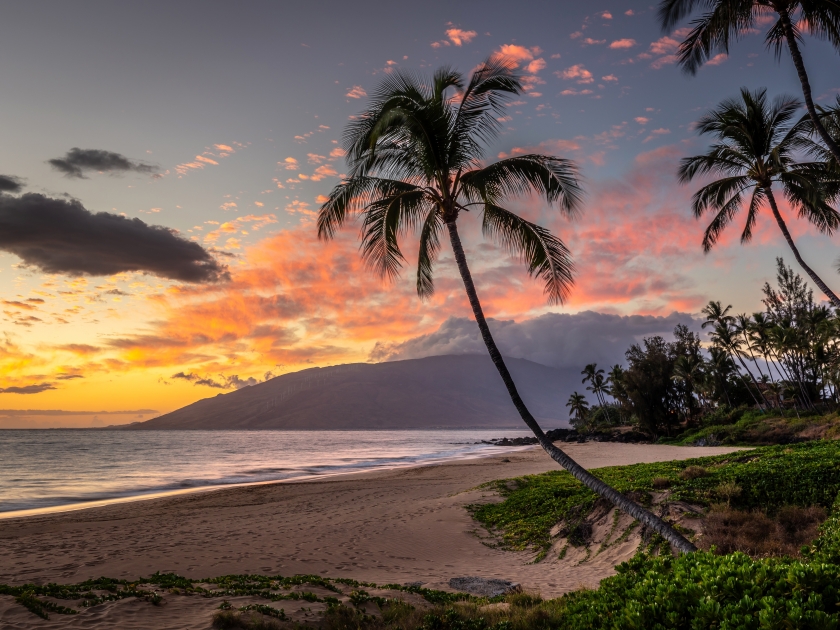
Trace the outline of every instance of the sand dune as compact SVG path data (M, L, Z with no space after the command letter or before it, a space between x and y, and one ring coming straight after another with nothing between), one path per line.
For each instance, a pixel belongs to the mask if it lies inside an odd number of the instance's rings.
M515 453L431 466L343 476L330 479L231 488L22 519L0 520L0 583L76 582L101 576L131 579L169 570L194 579L232 573L294 574L304 573L385 583L422 581L428 588L445 588L451 577L470 575L511 579L549 598L582 586L594 586L612 571L613 565L632 554L633 548L611 550L576 566L556 560L530 564L531 554L498 550L483 544L477 526L464 508L466 504L494 499L491 493L474 489L485 481L557 469L556 465L539 449L533 448ZM125 628L207 628L217 601L177 597L160 609L134 600L98 606L71 617L55 616L45 623L12 602L12 597L0 597L0 626L12 628L46 627ZM686 458L730 452L728 448L696 448L624 444L591 443L568 445L569 453L588 468Z

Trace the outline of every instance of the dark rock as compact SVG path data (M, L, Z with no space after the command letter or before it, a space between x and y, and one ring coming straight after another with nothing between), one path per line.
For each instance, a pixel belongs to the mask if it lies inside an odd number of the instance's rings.
M486 597L493 597L521 591L520 584L505 580L476 577L458 577L449 579L449 587L457 591L469 593L474 595Z
M425 583L423 582L417 581L415 582L405 582L403 586L407 588L419 588Z

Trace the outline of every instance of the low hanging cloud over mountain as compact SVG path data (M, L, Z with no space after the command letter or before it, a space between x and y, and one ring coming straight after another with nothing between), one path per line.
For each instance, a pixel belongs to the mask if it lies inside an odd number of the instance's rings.
M21 191L23 186L20 179L16 177L7 175L0 175L0 193L6 192L9 193L16 193Z
M551 313L519 322L488 319L492 333L502 353L506 356L525 359L556 368L582 368L586 363L596 362L604 367L625 361L624 354L628 347L646 337L657 335L669 337L677 324L683 324L696 331L700 331L700 322L685 313L676 313L663 317L640 315L625 316L585 311L577 314ZM484 354L486 350L475 322L469 318L450 317L433 333L418 336L400 343L377 343L369 358L377 362L419 358L430 356L452 354Z
M156 174L159 169L155 166L138 161L132 160L118 153L96 149L81 149L76 147L69 150L63 158L49 159L48 163L55 169L62 172L66 177L80 179L85 177L85 172L101 172L116 173L135 172L143 174Z
M48 273L96 275L111 275L122 272L139 271L174 280L197 283L215 282L229 278L227 267L221 264L202 246L179 236L169 228L147 224L140 220L104 212L92 213L77 201L52 198L29 192L17 198L0 194L0 250L17 255L27 265Z
M227 376L219 375L219 380L209 377L202 377L198 374L180 372L175 374L170 378L174 379L185 380L191 382L195 385L200 385L218 389L239 389L258 384L260 381L253 377L242 379L237 375ZM270 372L266 376L266 380L268 380Z

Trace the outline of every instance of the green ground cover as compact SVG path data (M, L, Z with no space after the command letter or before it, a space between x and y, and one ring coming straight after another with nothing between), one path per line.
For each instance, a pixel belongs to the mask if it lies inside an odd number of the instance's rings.
M840 443L832 441L814 441L794 445L765 447L719 456L677 461L602 468L594 471L597 476L622 493L629 493L644 504L654 492L667 489L671 499L706 506L719 502L727 502L739 509L760 508L771 512L785 505L830 507L840 490ZM498 534L504 547L517 550L531 549L543 553L551 544L549 532L557 522L580 520L589 515L597 496L565 471L552 471L547 473L491 482L484 487L498 492L503 498L502 502L471 506L472 515L488 529ZM693 467L699 470L697 475L684 473Z

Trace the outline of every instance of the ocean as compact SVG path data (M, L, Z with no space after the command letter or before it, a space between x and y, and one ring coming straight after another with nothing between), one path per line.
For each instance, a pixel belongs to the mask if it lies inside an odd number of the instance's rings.
M123 431L69 430L0 430L0 517L21 516L35 510L76 508L152 495L169 494L230 485L318 477L352 472L410 466L470 458L519 449L496 447L480 443L495 438L528 436L528 430L311 431Z

